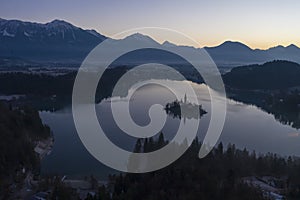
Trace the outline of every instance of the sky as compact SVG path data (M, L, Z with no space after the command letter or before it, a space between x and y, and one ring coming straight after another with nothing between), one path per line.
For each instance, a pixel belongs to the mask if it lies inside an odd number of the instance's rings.
M254 49L258 48L263 49L280 45L286 46L293 44L300 46L300 14L299 10L300 6L300 1L296 0L251 0L246 1L240 0L204 0L112 0L108 1L98 0L0 0L0 17L6 19L15 19L45 23L57 19L61 19L69 22L77 26L87 29L95 29L100 33L110 37L120 32L139 27L158 27L172 29L183 33L191 37L199 43L199 47L208 46L216 46L228 40L242 42ZM167 39L177 44L184 45L189 45L188 42L179 38L161 38L160 34L154 37L160 41Z

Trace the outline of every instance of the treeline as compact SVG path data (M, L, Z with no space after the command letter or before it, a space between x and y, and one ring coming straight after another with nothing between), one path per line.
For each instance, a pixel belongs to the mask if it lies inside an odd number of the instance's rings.
M261 89L261 90L266 89L270 90L283 89L300 85L300 65L296 63L287 61L274 61L259 65L255 65L243 66L234 68L229 72L223 75L223 79L226 86L239 89L246 89L250 90Z
M222 76L224 81L225 85L232 88L253 90L256 89L267 89L271 90L278 89L283 89L300 85L300 66L299 64L287 61L273 61L260 65L253 65L237 67ZM75 78L77 72L72 72L65 74L56 76L43 73L42 74L14 72L0 73L0 93L5 94L27 94L34 95L32 94L45 95L68 95L72 93L73 85ZM125 66L121 66L114 68L110 68L105 71L99 83L99 86L103 86L111 93L111 89L123 74L127 72L130 68ZM179 71L186 75L188 79L198 82L202 82L202 77L190 78L196 74L196 72L186 66L182 66L181 68L177 67Z
M13 94L21 94L28 95L28 94L32 95L36 94L37 95L48 95L46 96L55 95L60 95L71 94L74 80L76 74L72 73L61 75L56 76L44 74L25 73L19 72L11 72L7 73L0 73L0 93L8 95Z
M163 169L153 172L141 174L133 174L129 173L110 176L108 187L101 187L95 196L88 195L87 199L116 200L135 200L170 199L174 200L178 199L217 200L221 199L224 200L252 200L269 199L263 191L248 184L243 181L243 177L256 176L271 176L284 180L284 185L279 186L284 188L285 195L295 199L300 199L300 160L289 157L286 159L274 154L258 155L254 152L249 153L246 149L242 150L237 149L234 145L229 145L226 149L221 142L208 156L203 159L198 159L198 153L201 143L196 139L191 146L183 156L171 165ZM148 152L159 148L167 144L162 134L158 140L148 139L138 140L135 149L136 152Z
M50 128L42 124L42 122L37 111L27 107L18 108L14 108L10 105L0 102L0 194L0 198L4 198L7 194L11 185L21 183L25 175L23 169L27 171L39 171L39 157L34 151L35 141L46 138L50 136Z
M56 76L43 73L39 74L30 73L12 72L6 73L0 73L0 94L5 95L26 95L19 98L10 100L9 102L16 106L25 105L29 105L34 108L40 110L58 110L63 108L66 106L71 104L71 97L76 74L75 72L70 72L66 74ZM120 67L118 68L112 68L105 71L103 75L98 84L98 88L96 94L95 101L99 103L102 99L110 97L112 94L113 89L115 85L119 79L128 69L125 67ZM89 78L89 74L87 72L87 79ZM125 93L122 95L128 95Z
M58 71L58 75L52 75L44 73L29 73L15 72L11 71L13 72L0 73L0 94L10 95L14 94L33 95L48 96L55 95L59 96L70 95L72 94L73 87L76 75L76 72L71 72L61 75L60 75ZM106 95L111 94L111 87L114 86L118 79L126 72L127 68L117 67L119 68L112 68L104 72L104 74L100 80L98 85L101 87L101 91L104 98ZM88 78L89 73L87 73L87 80ZM108 92L105 91L108 90Z
M109 180L106 186L97 187L97 181L91 176L91 191L86 198L86 200L150 200L155 199L190 200L241 200L270 200L270 197L261 189L252 185L245 181L245 177L258 177L268 176L280 181L274 183L288 199L300 199L300 159L291 157L284 158L272 153L258 155L245 149L241 150L230 144L225 148L221 142L208 156L202 159L198 159L198 154L201 144L196 138L188 150L175 162L167 167L157 171L142 174L124 173L117 175L110 175ZM76 191L64 184L59 177L55 178L49 177L40 183L40 191L46 191L52 188L48 198L52 199L78 199L79 195ZM138 139L133 152L150 152L159 149L169 143L164 138L163 133L156 139L151 138L143 139Z
M299 90L300 82L300 65L296 63L285 61L272 61L274 62L269 62L262 65L254 65L238 67L233 69L222 77L227 87L226 88L227 94L229 98L249 104L253 104L261 108L265 111L274 115L277 120L284 124L288 124L295 128L300 129L300 120L299 116L300 112L300 94Z

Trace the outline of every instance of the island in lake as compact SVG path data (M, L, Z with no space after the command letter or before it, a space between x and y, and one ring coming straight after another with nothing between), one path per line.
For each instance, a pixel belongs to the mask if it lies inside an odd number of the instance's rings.
M185 94L183 102L181 99L180 101L176 100L170 103L167 103L164 109L166 109L165 110L167 114L180 119L183 117L184 119L188 118L189 119L193 119L191 118L197 119L207 113L203 108L202 110L202 105L198 105L187 101L187 97Z

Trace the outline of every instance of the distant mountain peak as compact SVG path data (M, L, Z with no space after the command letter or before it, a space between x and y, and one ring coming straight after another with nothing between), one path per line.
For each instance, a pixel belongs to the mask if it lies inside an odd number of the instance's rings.
M84 30L78 27L77 27L70 23L63 20L57 19L47 23L26 22L18 20L12 20L0 19L0 36L9 37L21 36L30 37L31 40L36 39L36 41L47 40L47 38L58 36L60 35L64 40L66 36L68 42L73 41L71 40L76 40L78 33L80 36L81 32L85 32L93 37L97 37L98 39L103 40L107 38L94 30ZM66 35L69 34L69 37Z
M50 22L48 23L68 23L69 25L69 23L63 20L59 19L55 19Z
M290 45L285 47L281 45L271 48L265 51L271 52L273 54L274 58L280 59L285 60L283 59L290 60L294 56L299 56L300 50L296 45L292 44ZM298 61L299 63L298 59L293 59L291 60Z
M128 36L124 38L125 41L129 41L129 40L148 43L148 44L152 44L159 45L159 43L155 41L155 40L150 37L150 36L139 33L135 33L133 34Z
M164 41L162 45L168 47L177 47L177 45L168 41L165 41L165 43Z
M56 19L50 22L45 24L46 27L49 28L57 28L72 29L76 29L79 27L76 27L70 23L66 22L67 21L61 20Z
M126 37L125 39L128 38L140 39L144 40L145 39L150 40L148 39L154 40L152 38L147 35L142 34L137 32L137 33L132 34Z
M244 44L238 41L233 41L230 40L223 42L221 45L233 44L244 45Z
M224 51L240 51L247 50L245 51L250 51L254 50L252 49L246 45L240 42L236 41L226 41L221 44L217 46L209 47L203 47L208 50L211 49L211 50L215 49L218 49Z
M287 46L286 47L282 45L280 45L273 47L272 47L267 50L281 49L282 50L289 49L293 49L298 50L299 48L299 47L293 44L291 44Z
M268 50L271 51L284 51L285 49L286 48L282 45L277 45L277 46L269 48Z
M291 49L291 48L295 49L299 49L299 47L293 44L290 44L290 45L285 48L287 48Z
M47 23L26 22L18 20L0 20L0 44L0 56L13 57L18 57L34 61L56 61L61 60L71 62L81 61L86 54L93 48L107 38L94 30L85 30L75 26L70 23L63 20L56 19Z
M240 42L236 41L226 41L219 46L228 46L232 47L232 46L245 48L250 49L251 49L251 48L244 44Z

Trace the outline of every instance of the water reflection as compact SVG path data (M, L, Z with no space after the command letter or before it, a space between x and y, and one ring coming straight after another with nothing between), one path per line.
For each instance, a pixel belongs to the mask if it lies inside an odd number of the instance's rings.
M241 103L232 100L228 100L227 115L224 128L220 139L224 144L233 143L238 147L264 153L269 152L278 153L282 155L300 155L300 139L298 130L287 125L282 124L275 119L273 115L267 113L254 106ZM43 122L49 125L54 133L55 141L52 153L43 160L42 165L42 173L57 173L72 176L70 177L95 175L103 179L107 178L108 174L115 171L101 164L88 153L79 139L75 129L70 108L66 107L65 109L54 112L40 112ZM130 113L134 122L140 125L145 125L149 123L148 111L152 104L158 104L164 105L175 100L174 95L163 87L157 85L143 86L134 94L130 101ZM137 139L123 133L114 122L111 111L111 103L123 105L124 98L114 97L102 101L96 107L99 122L110 140L117 145L127 150L133 150ZM203 139L209 124L210 116L210 99L207 88L204 84L197 84L191 83L197 94L198 101L207 112L200 120L198 134L199 140ZM162 130L167 140L172 139L178 128L180 120L165 113L167 120L165 125ZM184 99L185 92L184 87L185 81L172 81L180 91L182 88L182 99ZM195 122L195 119L187 119L186 127ZM187 96L188 100L194 102L191 97Z

